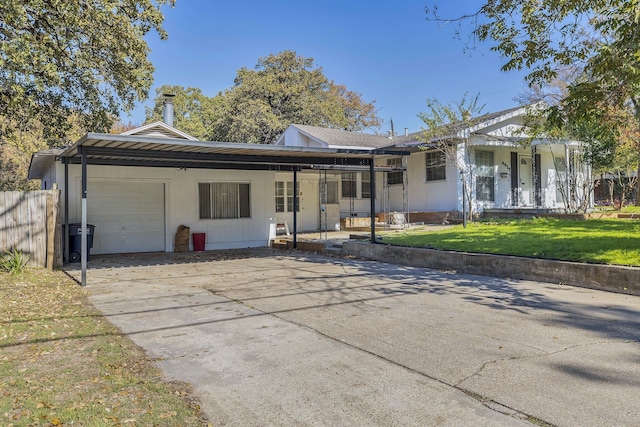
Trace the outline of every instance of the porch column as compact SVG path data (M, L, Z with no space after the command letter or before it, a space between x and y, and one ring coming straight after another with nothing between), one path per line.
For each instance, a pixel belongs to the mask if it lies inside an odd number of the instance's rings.
M293 248L296 249L297 247L297 222L298 200L298 194L297 171L297 167L294 167L293 172Z
M571 198L570 173L570 151L568 142L565 142L564 146L565 156L565 184L564 182L565 188L566 200L565 205L565 209L571 208L573 201Z
M538 187L537 183L536 168L537 167L536 162L536 149L535 145L531 144L531 158L532 164L531 171L532 177L531 175L532 180L533 202L534 209L538 209L538 193L537 189Z
M87 250L87 199L87 157L86 148L79 145L78 150L81 155L82 185L81 220L81 286L86 286Z
M376 244L375 227L375 194L376 196L375 189L375 163L373 157L370 160L370 198L371 220L371 242Z

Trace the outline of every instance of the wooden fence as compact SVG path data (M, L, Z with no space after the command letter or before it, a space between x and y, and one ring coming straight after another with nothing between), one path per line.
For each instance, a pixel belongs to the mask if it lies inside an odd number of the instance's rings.
M15 249L29 256L29 266L46 268L51 270L62 265L62 245L59 209L60 190L46 190L42 191L20 192L0 192L0 254Z

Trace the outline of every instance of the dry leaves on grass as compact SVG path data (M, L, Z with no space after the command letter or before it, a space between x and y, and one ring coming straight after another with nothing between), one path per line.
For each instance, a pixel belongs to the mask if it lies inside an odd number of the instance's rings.
M0 361L0 425L28 426L33 425L160 425L167 426L208 425L201 417L199 404L191 397L189 390L185 385L160 381L161 375L147 356L88 303L84 290L62 272L50 272L34 270L18 276L0 275Z

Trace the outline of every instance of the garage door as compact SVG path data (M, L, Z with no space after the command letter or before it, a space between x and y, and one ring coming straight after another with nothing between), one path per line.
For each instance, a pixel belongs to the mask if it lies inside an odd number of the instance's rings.
M93 182L89 181L87 185L88 189L87 202L87 222L95 225L94 243L90 253L95 254L126 253L133 252L153 252L165 250L165 226L164 183L110 182Z

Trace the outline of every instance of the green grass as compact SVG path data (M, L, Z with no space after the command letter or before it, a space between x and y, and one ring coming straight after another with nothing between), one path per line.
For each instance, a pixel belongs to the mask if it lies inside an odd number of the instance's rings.
M620 212L625 213L640 213L640 206L624 206L620 211Z
M86 299L85 291L62 272L48 272L41 270L30 270L18 274L0 273L0 425L13 426L68 426L205 426L209 424L201 417L198 403L191 399L188 385L163 381L161 374L144 352L104 318Z
M584 220L535 219L531 220L505 220L485 221L468 224L466 229L460 226L437 231L427 231L418 229L406 232L383 233L383 242L395 245L432 248L432 249L496 254L606 264L640 266L640 221L611 219L603 220Z

